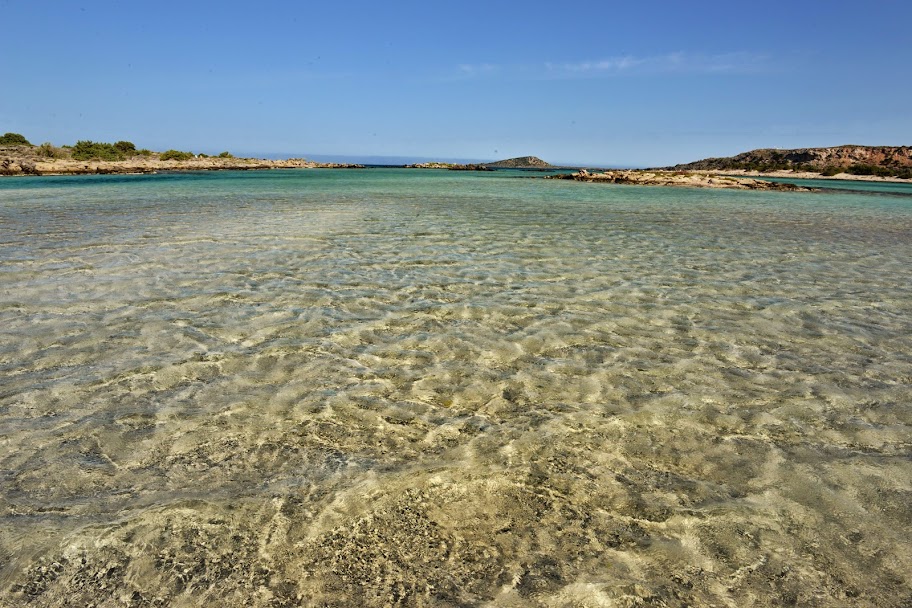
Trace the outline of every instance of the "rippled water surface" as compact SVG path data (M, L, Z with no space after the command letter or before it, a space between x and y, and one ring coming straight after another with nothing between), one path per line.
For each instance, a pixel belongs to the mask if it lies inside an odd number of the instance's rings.
M374 169L2 180L0 191L0 604L44 606L641 606L907 606L912 604L912 197L899 194L732 192L541 181L510 175Z

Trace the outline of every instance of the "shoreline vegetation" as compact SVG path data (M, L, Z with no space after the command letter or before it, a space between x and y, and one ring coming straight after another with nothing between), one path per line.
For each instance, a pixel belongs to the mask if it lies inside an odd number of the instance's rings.
M456 171L493 171L499 169L520 169L539 172L564 171L543 178L617 184L761 190L812 191L813 188L771 181L767 178L874 181L908 183L912 180L912 147L839 146L832 148L815 148L795 150L756 150L725 158L714 158L658 169L593 169L552 165L534 156L518 157L490 163L468 163L428 162L404 165L407 169L440 169ZM302 158L275 159L239 158L226 151L214 156L171 149L160 153L138 148L130 141L111 143L82 140L71 146L58 147L48 142L35 146L19 133L0 134L0 176L46 176L132 174L150 174L166 172L322 168L366 168L363 164L318 162Z
M239 158L226 151L217 155L197 154L173 149L158 153L147 149L137 149L133 142L123 141L111 143L82 140L71 146L56 146L48 142L35 146L20 134L6 133L0 137L0 176L91 175L120 174L149 174L162 172L228 170L252 170L294 168L364 168L361 164L339 163L322 163L300 158L278 159Z
M758 149L728 157L703 159L693 162L662 168L660 170L713 172L738 175L811 179L830 178L869 181L892 181L907 183L912 179L912 146L876 146L843 145L823 148L779 149Z

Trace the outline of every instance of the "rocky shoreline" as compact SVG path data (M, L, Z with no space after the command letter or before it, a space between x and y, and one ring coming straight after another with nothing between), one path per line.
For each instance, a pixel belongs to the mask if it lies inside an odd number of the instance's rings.
M99 160L81 160L54 158L41 158L14 148L0 149L0 176L91 175L118 174L151 174L165 172L231 170L255 170L309 168L364 168L361 164L320 163L301 158L275 160L271 159L207 157L198 157L185 160L161 160L155 155L150 157L136 156L126 160L111 161Z
M575 173L544 176L544 179L557 179L630 185L712 188L717 189L764 190L810 192L814 189L794 185L744 177L739 177L697 172L634 170L611 170L595 173L583 169Z
M730 157L712 158L655 169L670 171L712 171L730 174L759 175L776 177L858 179L865 181L895 181L908 184L912 177L912 146L877 146L844 145L824 148L776 149L756 149Z
M424 162L426 163L421 163L405 165L404 168L413 169L443 169L457 171L493 171L495 170L483 164L473 163L467 164L436 162Z

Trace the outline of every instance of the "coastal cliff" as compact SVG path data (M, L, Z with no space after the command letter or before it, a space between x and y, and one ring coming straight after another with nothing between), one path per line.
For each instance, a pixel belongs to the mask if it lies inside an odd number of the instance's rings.
M886 177L912 178L912 146L874 146L844 145L826 148L776 149L757 149L730 157L710 158L664 168L668 170L689 171L741 171L769 173L779 171L797 171L821 174L825 176L843 173L853 175L872 175Z

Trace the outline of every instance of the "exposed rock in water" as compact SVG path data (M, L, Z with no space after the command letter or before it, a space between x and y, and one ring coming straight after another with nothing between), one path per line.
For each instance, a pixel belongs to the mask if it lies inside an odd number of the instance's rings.
M723 176L700 173L639 170L619 170L593 173L581 168L577 173L550 175L543 179L560 179L590 182L600 182L618 184L712 188L750 190L776 190L809 192L811 189L790 184L750 178Z
M424 163L421 163L406 165L405 168L431 169L444 169L458 171L494 171L485 165L472 163L468 164L437 162L428 162Z
M449 170L466 171L492 171L495 170L483 164L468 164L464 165L456 165L448 168Z

